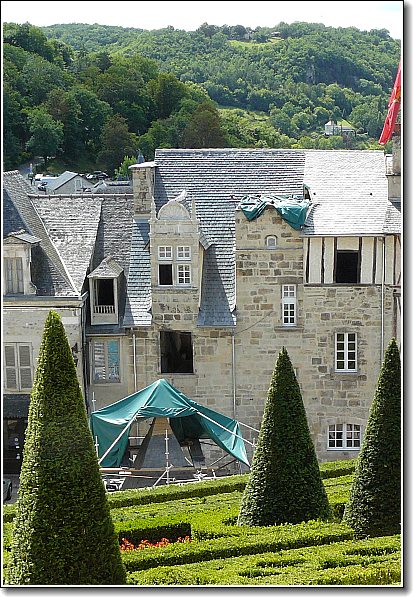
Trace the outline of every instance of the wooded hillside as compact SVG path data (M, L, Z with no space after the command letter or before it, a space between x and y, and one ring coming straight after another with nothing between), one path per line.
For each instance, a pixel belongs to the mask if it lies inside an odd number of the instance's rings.
M146 159L152 159L156 147L253 147L376 148L387 110L387 103L400 59L400 41L392 39L386 30L359 31L355 28L333 28L319 24L297 23L251 29L240 25L219 27L205 23L192 32L169 28L153 31L95 25L69 24L41 28L5 23L4 28L4 129L5 168L12 168L32 152L40 156L41 128L46 125L55 132L55 146L42 149L50 156L60 156L66 164L84 162L114 172L124 157L141 151ZM328 120L347 121L357 133L355 137L324 136L324 125Z

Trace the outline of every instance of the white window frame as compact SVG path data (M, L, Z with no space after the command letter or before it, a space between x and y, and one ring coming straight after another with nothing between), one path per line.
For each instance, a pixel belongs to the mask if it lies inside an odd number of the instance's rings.
M327 432L327 450L346 451L360 450L362 439L362 428L360 424L346 423L339 423L335 424L329 424ZM339 441L342 445L336 446ZM356 442L359 445L355 445Z
M6 290L6 294L24 294L24 283L23 258L18 256L16 257L4 257L5 285Z
M273 235L268 235L265 240L267 248L272 249L277 247L277 236ZM274 241L274 244L270 244L271 241Z
M297 286L294 284L282 284L282 322L283 326L288 327L293 327L297 325Z
M33 385L33 352L31 343L4 343L4 368L5 372L4 381L4 388L7 390L17 390L15 391L31 390ZM21 363L22 357L22 349L28 348L29 365ZM7 380L8 372L10 375L10 370L14 371L14 377L16 381L15 386L8 384ZM13 350L13 364L8 361L10 353L7 349L8 348ZM30 375L30 384L24 384L23 382L26 378L28 371Z
M176 266L176 282L178 286L190 286L191 284L192 279L191 272L191 266L188 264L180 264Z
M169 261L171 262L173 258L172 247L173 246L158 246L158 259L161 261Z
M357 332L337 332L335 335L335 371L339 373L342 372L348 372L353 373L357 372ZM349 367L349 364L354 362L354 367ZM338 367L339 363L343 363L343 367ZM342 335L343 339L340 339Z
M177 254L177 260L181 261L182 260L191 260L191 247L189 246L177 246L177 251L176 256Z
M119 338L104 338L100 339L93 339L91 348L92 352L91 357L91 365L92 363L91 372L91 383L100 385L104 384L121 383L121 343ZM118 363L117 367L118 371L118 375L114 378L110 378L109 355L109 342L117 342L118 346ZM103 344L104 357L105 379L96 379L96 368L97 368L95 356L95 350L96 344Z

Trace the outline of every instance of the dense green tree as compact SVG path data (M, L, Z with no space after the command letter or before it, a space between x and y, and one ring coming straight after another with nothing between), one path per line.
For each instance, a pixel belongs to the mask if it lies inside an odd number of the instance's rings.
M353 528L356 538L398 534L401 530L401 370L400 353L394 337L386 350L359 455L357 461L349 500L346 506L343 520Z
M181 102L188 94L186 86L173 75L168 73L160 73L156 79L152 79L148 84L148 91L155 103L157 117L161 119L169 117L179 106Z
M3 39L5 43L20 47L29 52L37 54L49 61L53 61L54 56L53 45L49 43L48 39L41 29L26 22L25 24L20 25L13 23L5 23L3 30Z
M125 573L104 487L100 475L96 453L88 424L85 406L77 377L75 364L60 316L56 312L50 311L45 324L35 381L31 396L21 475L10 562L7 572L7 582L12 585L112 585L125 583Z
M183 139L183 146L191 148L213 148L224 147L228 144L222 127L218 110L209 102L204 102L198 106L192 115L187 127L184 132Z
M81 109L79 104L70 92L63 92L54 88L49 94L45 105L49 114L57 121L63 122L63 138L62 149L65 155L72 157L76 156L83 148L82 144L81 125Z
M22 113L21 96L15 91L14 91L6 80L3 85L3 138L4 168L7 170L18 167L18 162L22 149L20 139L25 137L26 133L25 120Z
M104 126L101 137L102 145L102 149L98 155L98 159L109 173L113 174L116 168L122 161L125 155L133 155L137 152L138 141L136 136L129 131L127 121L121 116L116 114L108 120Z
M45 109L37 108L31 111L28 115L28 123L31 136L27 144L27 149L35 155L40 155L44 161L45 168L47 169L48 157L55 157L63 142L63 133L64 125L59 121L54 120Z
M330 514L329 504L321 477L313 443L310 434L300 390L287 350L283 348L279 354L272 377L250 473L243 496L237 525L264 526L287 523L295 524L313 519L326 519Z
M112 110L109 104L103 101L99 100L95 93L80 86L75 86L69 92L68 97L73 99L80 106L79 125L79 134L84 147L90 147L96 151L100 144L100 140L104 124L112 114Z
M129 166L135 165L138 161L137 157L129 156L125 156L121 163L119 167L115 169L115 178L118 180L128 180L132 177L129 169Z

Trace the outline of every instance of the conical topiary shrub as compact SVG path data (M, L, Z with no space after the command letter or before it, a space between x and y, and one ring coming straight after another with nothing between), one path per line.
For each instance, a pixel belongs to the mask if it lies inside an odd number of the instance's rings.
M34 385L32 390L21 475L10 562L7 572L7 583L15 585L104 585L125 584L126 578L103 484L72 355L60 316L51 310L46 320Z
M329 503L321 477L313 443L310 435L300 390L287 351L283 348L278 357L272 378L264 411L261 427L248 481L244 492L237 525L265 526L286 523L298 523L313 519L326 519L330 513Z
M395 339L392 339L386 351L360 451L357 461L349 500L346 505L343 520L352 527L356 538L400 534L401 516L401 367L399 350Z

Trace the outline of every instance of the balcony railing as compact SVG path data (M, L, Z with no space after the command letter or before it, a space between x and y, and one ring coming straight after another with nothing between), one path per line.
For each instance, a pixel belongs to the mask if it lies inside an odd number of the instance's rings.
M97 314L115 314L115 306L113 305L94 305L94 313Z

